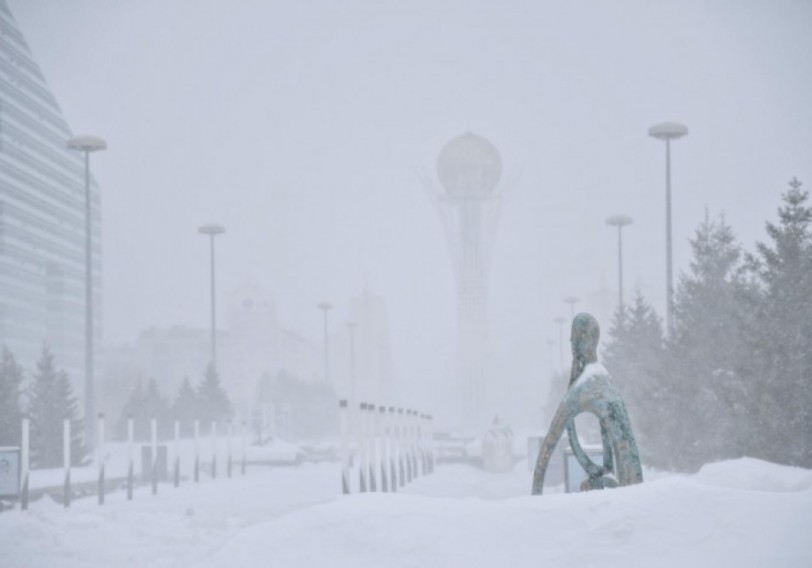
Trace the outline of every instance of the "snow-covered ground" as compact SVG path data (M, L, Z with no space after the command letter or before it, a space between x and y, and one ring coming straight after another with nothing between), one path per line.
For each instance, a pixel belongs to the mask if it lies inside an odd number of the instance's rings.
M812 566L812 541L808 538L812 519L812 472L746 459L707 465L697 475L648 474L644 485L583 494L564 494L557 487L540 497L529 497L530 474L524 461L508 474L486 473L465 465L439 466L434 475L420 478L397 494L338 495L339 468L330 462L283 468L250 468L247 476L185 485L178 489L163 485L157 498L141 487L130 504L121 491L108 496L107 505L99 507L93 498L76 500L69 510L45 499L35 503L28 512L10 511L0 514L0 565L4 568L119 566L197 566L201 568L279 566L488 566Z

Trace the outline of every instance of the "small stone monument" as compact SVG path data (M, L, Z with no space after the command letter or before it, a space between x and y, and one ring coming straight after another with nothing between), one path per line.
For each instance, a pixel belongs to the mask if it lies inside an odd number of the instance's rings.
M580 312L573 320L571 338L573 361L568 392L559 405L547 434L541 445L534 473L532 495L542 495L545 474L556 446L565 429L574 455L589 477L581 486L582 491L642 483L642 472L638 451L625 405L611 377L604 367L597 362L597 348L600 332L598 323L592 315ZM581 448L575 428L575 417L582 412L589 412L597 416L600 426L603 449L603 464L599 465L593 462Z

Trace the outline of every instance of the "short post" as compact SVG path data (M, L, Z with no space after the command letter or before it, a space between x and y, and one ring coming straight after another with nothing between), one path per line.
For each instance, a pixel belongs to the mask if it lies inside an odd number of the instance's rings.
M403 408L397 408L397 433L398 441L397 445L398 449L398 474L399 486L403 487L406 481L404 463L404 457L405 435L403 420Z
M419 443L419 428L418 413L416 410L412 410L411 418L412 438L412 455L414 478L416 479L419 475L419 450L420 452Z
M367 466L366 437L366 403L360 402L359 425L358 448L360 467L359 474L360 492L367 492L366 474Z
M347 399L340 399L339 403L341 446L341 476L342 494L350 494L349 481L349 467L348 436Z
M396 466L397 446L395 412L395 407L390 406L388 415L387 424L389 435L389 446L388 453L390 472L390 492L397 492L398 481L397 470Z
M70 480L71 442L71 425L69 419L63 419L63 460L64 476L63 499L63 504L66 509L70 506L71 496Z
M217 439L217 425L216 420L212 420L211 425L211 436L212 458L212 472L211 470L212 479L216 479L217 475L217 447L216 443Z
M193 478L195 483L199 483L200 460L199 443L200 424L198 419L195 419L193 424L194 434L194 457Z
M433 416L428 414L429 428L428 426L429 434L429 446L430 468L430 472L433 474L435 470L436 462L436 456L434 436Z
M174 457L174 486L175 488L179 487L180 479L180 421L176 418L174 421L174 447L173 451Z
M241 475L245 477L246 471L246 435L247 425L244 419L241 424Z
M105 434L104 431L104 414L99 412L98 417L97 432L96 455L98 470L98 482L97 486L98 504L103 505L105 501L105 469L104 446L103 448Z
M406 409L404 415L404 438L405 448L406 470L406 482L411 483L414 477L413 467L412 452L413 451L412 444L411 410L412 409Z
M134 439L134 423L132 414L129 414L127 421L128 458L127 492L127 498L130 502L133 498L134 470L134 455L133 451Z
M231 420L228 421L227 436L227 477L230 478L232 477L232 440L233 430L232 432L233 425Z
M157 453L158 449L157 436L157 419L153 416L150 421L151 437L151 479L152 495L157 495L158 481L158 464Z
M375 405L371 403L367 403L367 408L369 431L368 439L369 457L369 488L371 492L377 492L377 487L376 479L377 475L377 416L375 412Z
M21 498L21 510L27 510L29 502L29 479L30 457L30 419L26 416L22 418L21 439L21 486L20 490Z
M378 418L378 428L380 443L380 469L381 491L384 492L388 492L388 481L387 476L388 460L387 456L388 450L387 443L386 418L386 406L379 406L378 409L379 413Z

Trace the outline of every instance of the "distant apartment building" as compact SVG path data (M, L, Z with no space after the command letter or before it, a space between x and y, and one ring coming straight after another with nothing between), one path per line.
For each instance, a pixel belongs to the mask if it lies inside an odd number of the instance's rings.
M82 401L82 377L84 372L85 244L84 162L80 153L66 149L66 144L72 134L5 1L0 0L0 343L8 347L30 373L44 345L48 345L56 356L58 365L70 372L78 397ZM92 240L95 343L99 344L102 328L100 200L97 184L91 186L93 231Z

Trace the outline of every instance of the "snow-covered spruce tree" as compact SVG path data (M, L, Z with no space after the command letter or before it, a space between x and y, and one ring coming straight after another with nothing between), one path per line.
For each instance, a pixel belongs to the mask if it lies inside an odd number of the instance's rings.
M747 420L747 384L738 372L743 333L741 299L746 285L742 276L741 249L730 227L721 216L717 221L702 221L690 242L693 255L688 273L680 276L674 307L674 332L667 344L668 358L666 381L669 394L677 404L670 409L681 417L682 425L674 430L672 448L678 468L693 470L710 461L741 456L744 452L744 424Z
M187 375L183 381L172 405L171 412L172 417L180 421L181 432L183 436L192 436L194 420L198 418L198 403L197 394L191 384Z
M197 390L198 414L201 421L201 428L208 428L211 421L216 420L218 421L229 418L231 414L231 404L225 392L220 383L216 369L210 364L207 368L205 376Z
M29 412L31 420L31 458L35 467L45 468L61 466L63 459L63 421L68 418L71 423L71 461L73 465L81 465L86 462L87 451L83 441L83 422L79 419L78 406L68 374L56 368L53 355L48 348L44 347L33 377L33 382L30 398Z
M23 377L23 370L17 363L12 353L4 345L0 365L0 446L16 446L20 445L22 411L21 406L21 388Z
M660 466L666 466L668 454L667 432L664 413L670 410L669 395L663 385L664 358L662 325L660 319L638 290L632 304L623 311L616 310L609 331L603 357L604 364L613 377L627 406L641 455L645 463Z
M754 453L775 461L812 468L812 339L812 209L808 202L809 195L794 177L782 197L783 205L778 209L779 223L766 223L766 230L771 242L757 244L756 254L748 257L749 267L762 288L754 309L757 316L749 334L749 355L747 368L752 372L755 390L751 411L758 421L758 427L753 433Z

